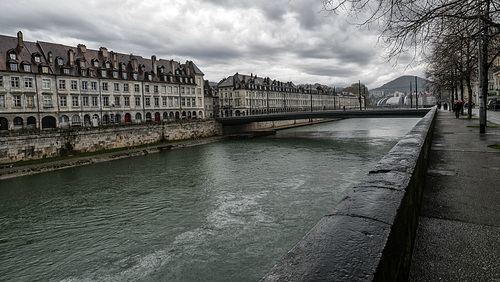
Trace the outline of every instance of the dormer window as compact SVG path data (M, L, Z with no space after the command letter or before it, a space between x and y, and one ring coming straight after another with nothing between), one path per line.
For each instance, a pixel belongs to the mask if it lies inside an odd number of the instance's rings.
M13 52L12 51L9 55L10 59L13 60L17 60L17 54Z
M122 73L122 78L125 79L127 79L127 73L125 72Z
M49 72L49 68L46 66L42 66L41 68L41 72L44 73L48 73Z
M105 65L105 67L109 69L110 67L110 62L106 62Z
M39 56L35 56L34 59L36 63L41 63L41 57Z
M149 81L152 81L152 75L151 74L147 74L149 75L147 76Z
M133 73L133 79L136 80L138 79L138 77L137 73Z
M24 64L23 67L24 72L31 72L31 65L29 64Z
M10 70L13 71L18 71L18 64L13 62L11 62L10 65Z
M62 64L64 63L62 58L57 58L57 64L60 66L64 65Z
M113 78L118 78L118 71L113 71Z
M85 66L85 61L81 60L83 61L80 61L80 66L81 68L85 68L86 64Z
M101 70L101 76L103 77L107 77L107 71L105 70Z
M94 60L93 62L93 66L95 67L99 67L99 61L98 60Z
M69 68L64 68L62 69L63 73L64 74L69 75L70 73L70 72Z

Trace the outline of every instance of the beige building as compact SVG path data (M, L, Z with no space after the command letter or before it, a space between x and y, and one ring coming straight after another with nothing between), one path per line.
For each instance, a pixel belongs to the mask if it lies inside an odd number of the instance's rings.
M192 62L187 60L184 64L171 60L157 59L155 55L148 59L136 55L115 53L102 46L97 50L92 50L81 44L75 47L52 43L24 41L22 33L18 32L17 37L12 37L0 35L0 130L6 130L87 126L96 126L127 123L158 122L167 120L205 118L204 101L204 73Z

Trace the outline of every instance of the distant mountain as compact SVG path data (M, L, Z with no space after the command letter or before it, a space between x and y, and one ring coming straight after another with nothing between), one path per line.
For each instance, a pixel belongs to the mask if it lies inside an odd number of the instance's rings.
M410 93L410 81L411 85L412 91L415 91L415 76L402 76L395 79L385 84L380 87L374 89L370 89L370 94L377 96L386 96L386 95L398 92L406 93ZM421 92L422 91L426 90L428 86L430 86L429 82L425 79L417 77L417 91Z

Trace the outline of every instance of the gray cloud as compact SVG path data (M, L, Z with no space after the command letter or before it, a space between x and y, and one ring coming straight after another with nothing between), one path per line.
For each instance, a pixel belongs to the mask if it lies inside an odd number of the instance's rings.
M259 0L245 1L223 0L180 0L175 2L156 0L135 1L131 0L85 1L46 0L42 1L17 0L15 5L5 5L0 22L0 34L14 36L19 30L23 31L25 40L32 41L45 41L75 46L80 43L96 49L102 46L114 51L127 54L132 53L145 57L155 55L160 58L182 61L192 60L203 70L208 80L217 81L236 72L261 75L284 81L292 81L298 84L319 82L330 85L349 85L360 80L373 88L403 74L422 75L423 65L412 70L407 68L413 54L400 56L398 63L388 62L380 55L384 53L383 45L377 43L378 32L374 30L359 29L348 23L348 19L341 15L332 15L321 12L323 0Z

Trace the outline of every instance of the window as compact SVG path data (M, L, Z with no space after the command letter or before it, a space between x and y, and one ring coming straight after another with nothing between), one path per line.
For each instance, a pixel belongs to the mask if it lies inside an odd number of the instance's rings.
M78 107L79 105L79 100L77 96L72 96L72 106L74 107Z
M117 91L118 93L119 89L119 83L114 83L114 91Z
M101 70L101 76L103 77L107 77L107 71L105 70Z
M5 107L5 95L0 95L0 107Z
M169 86L168 89L168 94L172 94L172 86Z
M120 106L120 97L116 97L115 96L114 101L115 106Z
M10 58L10 59L15 60L17 60L17 54L15 53L11 53L9 54Z
M137 73L133 73L133 79L136 80L137 80L138 77Z
M109 98L110 97L106 96L101 97L103 98L103 106L109 106Z
M0 76L0 87L3 87L3 76Z
M59 80L59 89L63 90L66 89L65 84L65 80Z
M82 99L82 106L87 107L89 106L89 97L87 96L83 96Z
M159 97L154 97L154 100L155 106L159 106Z
M41 57L39 56L35 56L34 59L36 63L40 63L41 61Z
M124 105L128 107L129 105L130 107L130 98L128 97L124 97Z
M49 71L49 70L47 66L43 66L42 69L42 73L48 73Z
M135 104L136 106L140 106L141 105L140 101L140 97L135 97Z
M151 81L152 81L152 75L150 74L148 74L148 80Z
M98 102L98 97L94 96L92 98L92 105L93 107L97 107L99 105Z
M159 90L158 85L154 85L154 93L159 93Z
M85 61L81 60L83 61L80 61L80 66L81 68L85 68Z
M93 65L95 66L93 67L98 67L99 65L99 64L98 60L94 60Z
M71 80L71 90L77 90L78 88L77 89L78 82L75 80Z
M31 65L27 64L24 64L23 67L24 72L31 72Z
M196 107L196 99L194 98L192 98L192 106L195 107Z
M86 81L82 81L81 89L84 90L88 90L88 82Z
M118 71L113 71L113 78L118 78Z
M106 68L110 68L110 62L106 62L105 65Z
M58 58L57 61L58 65L61 66L63 65L63 59L62 58Z
M19 77L11 77L11 87L13 88L17 88L21 87L19 85Z
M168 106L171 107L173 106L173 98L172 97L168 97Z
M13 100L15 108L16 107L21 107L21 95L13 95Z
M66 107L67 105L67 97L65 96L59 96L59 103L61 107Z
M104 91L108 91L108 83L107 82L103 82L102 85L102 90Z
M129 92L129 84L127 83L126 82L123 86L124 92Z
M31 78L25 78L24 80L24 84L25 88L33 88L33 79Z
M191 105L191 99L189 98L187 98L187 106L190 107ZM184 99L184 98L183 97L183 99Z
M52 96L48 95L44 95L43 98L43 106L46 107L52 107Z
M146 106L150 106L150 97L145 97L145 104Z
M166 92L166 86L162 86L162 92L160 93L165 94Z
M51 87L51 80L49 79L42 79L42 89L50 89Z
M144 88L146 93L149 93L150 92L150 88L149 85L145 85Z
M185 102L186 104L185 99L186 98L181 98L181 105L184 106L185 106Z
M134 84L134 91L136 92L140 92L140 85L138 84Z
M122 78L125 79L127 79L127 73L125 72L122 73Z
M96 91L97 89L97 82L93 81L91 83L91 90Z
M162 106L167 106L167 97L162 97Z

